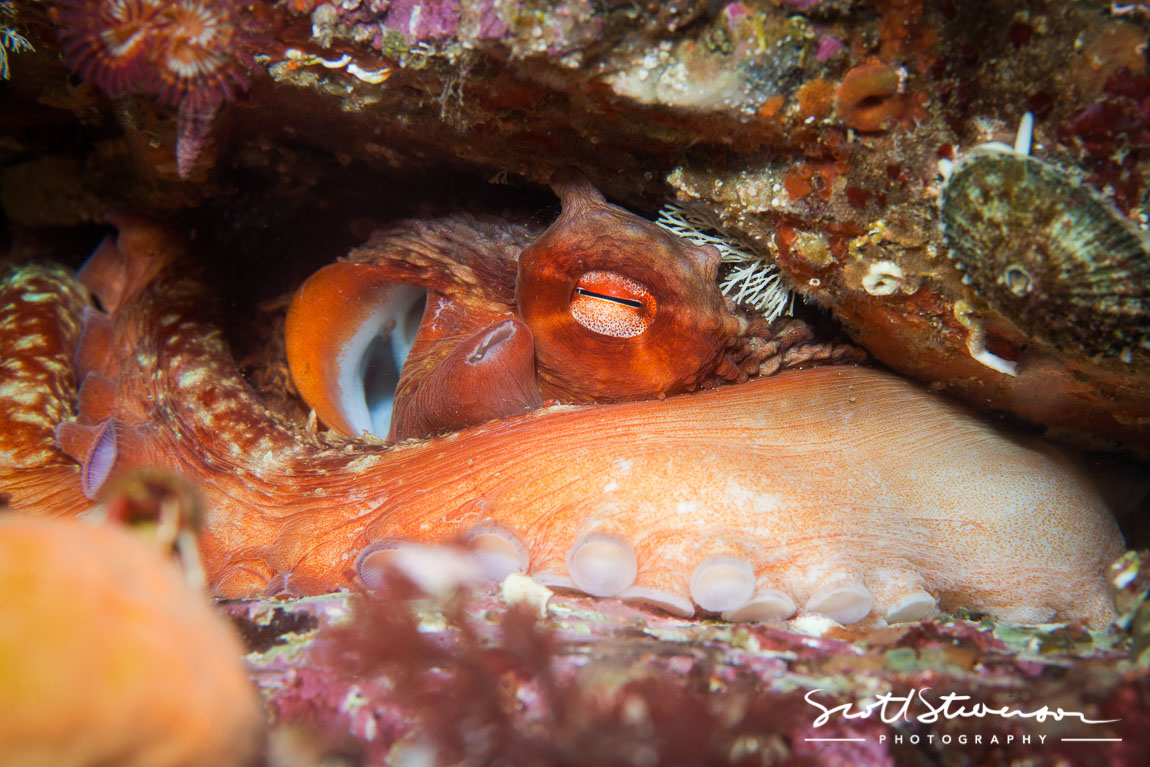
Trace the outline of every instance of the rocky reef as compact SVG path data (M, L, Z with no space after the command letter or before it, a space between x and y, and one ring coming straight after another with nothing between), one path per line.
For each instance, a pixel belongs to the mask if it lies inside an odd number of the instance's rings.
M14 223L36 227L98 221L109 208L169 213L209 208L211 228L267 229L303 215L342 245L353 222L386 217L395 200L442 199L448 187L467 197L499 198L493 184L528 195L558 167L580 166L611 200L653 213L670 201L690 209L696 221L782 271L783 283L809 304L827 308L855 340L886 366L981 407L1006 412L1078 444L1146 449L1147 388L1144 287L1122 300L1115 344L1091 343L1081 331L1065 342L1035 328L1031 317L1051 310L1066 327L1110 311L1112 289L1081 243L1053 256L1084 262L1082 269L1050 265L1057 275L1010 305L995 299L970 257L995 236L966 226L943 237L939 201L946 186L938 168L991 141L1011 145L1024 114L1033 114L1033 158L1085 190L1054 203L1065 210L1061 222L1017 212L1027 222L1009 236L1018 243L1064 237L1086 243L1099 216L1128 231L1120 256L1135 263L1111 279L1145 278L1145 143L1150 80L1145 70L1145 9L1098 2L1031 4L922 2L584 3L233 2L201 0L174 14L161 3L124 4L119 15L88 3L25 3L18 18L38 49L13 58L2 203ZM109 44L136 31L131 47ZM989 283L1008 281L989 264ZM249 231L248 248L268 248ZM84 81L69 76L57 50Z

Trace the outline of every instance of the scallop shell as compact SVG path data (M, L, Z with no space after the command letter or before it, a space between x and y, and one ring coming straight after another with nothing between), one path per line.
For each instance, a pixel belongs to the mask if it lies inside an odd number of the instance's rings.
M1146 347L1150 331L1150 250L1146 236L1090 186L1060 168L1003 145L989 144L974 148L950 173L941 198L942 228L953 258L967 274L966 280L990 306L1031 336L1074 356L1129 358L1133 348Z

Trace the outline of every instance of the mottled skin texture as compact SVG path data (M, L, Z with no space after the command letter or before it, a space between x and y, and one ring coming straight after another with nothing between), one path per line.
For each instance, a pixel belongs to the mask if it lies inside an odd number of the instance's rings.
M32 265L0 271L0 349L4 349L0 363L0 469L0 502L53 509L62 514L74 514L89 505L79 488L79 466L56 448L55 435L56 424L70 417L77 395L71 355L81 329L81 313L90 300L88 293L64 268Z
M361 318L378 301L387 299L386 288L399 283L427 288L426 320L422 323L400 377L392 420L396 439L435 433L489 420L482 408L468 409L458 421L441 418L460 404L460 393L476 392L490 406L501 398L496 391L506 391L510 372L530 407L511 408L508 414L541 405L532 367L517 373L503 364L485 374L481 365L471 387L451 389L435 385L452 379L435 372L443 365L451 366L450 357L496 326L517 320L513 302L515 256L539 231L529 227L502 226L490 219L464 217L455 221L431 220L415 228L403 226L379 232L350 256L350 262L327 266L308 279L294 297L285 323L287 353L296 387L325 424L342 433L352 435L331 387L329 364L342 330Z

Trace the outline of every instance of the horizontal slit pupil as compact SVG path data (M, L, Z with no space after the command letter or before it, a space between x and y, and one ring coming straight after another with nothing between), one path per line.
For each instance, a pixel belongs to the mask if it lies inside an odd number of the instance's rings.
M592 298L611 302L638 309L642 308L642 302L638 300L619 297L593 292L580 287L576 287L576 294Z

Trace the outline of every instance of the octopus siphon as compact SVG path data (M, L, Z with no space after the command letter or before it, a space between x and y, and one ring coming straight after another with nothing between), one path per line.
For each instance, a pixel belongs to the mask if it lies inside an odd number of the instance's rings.
M962 607L1018 621L1079 620L1102 626L1114 616L1103 573L1124 547L1118 528L1091 483L1052 447L1003 433L961 408L881 370L865 367L852 347L818 342L799 320L756 320L724 299L715 284L718 256L606 201L586 179L569 171L552 180L564 210L548 230L469 215L396 223L300 287L286 317L286 358L301 396L337 438L274 413L240 374L177 237L144 218L112 217L120 233L101 245L75 277L58 268L24 267L0 284L0 341L12 351L0 381L0 421L13 465L0 471L0 482L13 508L63 515L80 513L111 479L139 465L167 467L194 482L203 498L202 556L211 590L227 597L379 586L397 556L434 567L436 547L456 547L488 578L521 572L550 587L643 603L679 616L716 615L735 621L771 620L818 612L846 625L869 618L907 622Z

